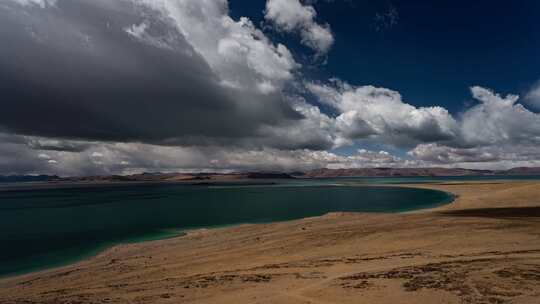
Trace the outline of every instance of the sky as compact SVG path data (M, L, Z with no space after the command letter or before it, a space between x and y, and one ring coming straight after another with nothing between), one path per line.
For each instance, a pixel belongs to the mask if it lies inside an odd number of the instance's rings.
M536 1L426 1L269 0L0 0L0 174L52 174L67 176L151 172L294 171L321 168L400 167L454 167L496 169L540 165L540 3Z

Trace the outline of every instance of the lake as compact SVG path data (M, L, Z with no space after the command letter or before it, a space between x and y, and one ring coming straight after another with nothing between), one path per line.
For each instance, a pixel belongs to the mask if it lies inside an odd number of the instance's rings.
M346 182L340 185L336 180L320 180L316 181L285 181L270 185L236 185L220 186L198 185L140 185L100 186L52 189L0 190L0 275L17 274L67 264L95 254L108 247L118 243L133 242L177 236L184 230L205 227L213 227L246 223L259 223L289 220L321 215L336 211L381 212L398 212L432 207L450 202L453 198L447 193L431 190L393 187L350 185Z

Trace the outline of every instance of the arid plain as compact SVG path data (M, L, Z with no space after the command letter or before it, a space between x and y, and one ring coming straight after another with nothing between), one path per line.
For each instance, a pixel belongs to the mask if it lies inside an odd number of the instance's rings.
M393 303L538 303L540 296L540 181L492 181L409 185L404 186L431 188L451 192L457 196L453 203L439 208L403 214L332 213L324 216L280 223L245 225L218 229L193 231L182 237L143 243L116 246L92 258L66 267L0 280L0 303Z

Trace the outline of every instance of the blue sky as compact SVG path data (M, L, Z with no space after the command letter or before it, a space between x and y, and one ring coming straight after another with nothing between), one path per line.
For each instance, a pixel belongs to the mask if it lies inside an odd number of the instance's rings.
M319 1L315 2L319 22L330 24L335 37L335 42L328 56L326 65L313 70L308 69L305 73L315 78L327 77L338 77L357 85L371 84L398 90L407 102L421 106L440 105L457 114L471 101L469 86L478 85L489 87L500 93L525 93L540 77L540 1L427 1ZM230 5L231 15L236 17L247 16L257 23L264 21L265 0L231 0ZM379 31L374 28L377 24L376 15L387 13L392 6L398 13L396 24ZM288 35L276 34L276 40L283 41L299 55L308 51Z

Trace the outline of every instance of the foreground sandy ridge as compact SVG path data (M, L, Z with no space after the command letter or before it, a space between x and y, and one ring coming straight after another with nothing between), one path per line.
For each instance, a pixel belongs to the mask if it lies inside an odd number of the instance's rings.
M540 296L540 182L500 182L461 183L410 185L449 191L459 196L453 204L427 211L404 214L364 214L342 213L288 222L260 225L244 225L230 228L194 231L185 237L139 244L117 246L89 260L63 268L0 281L0 303L537 303Z

